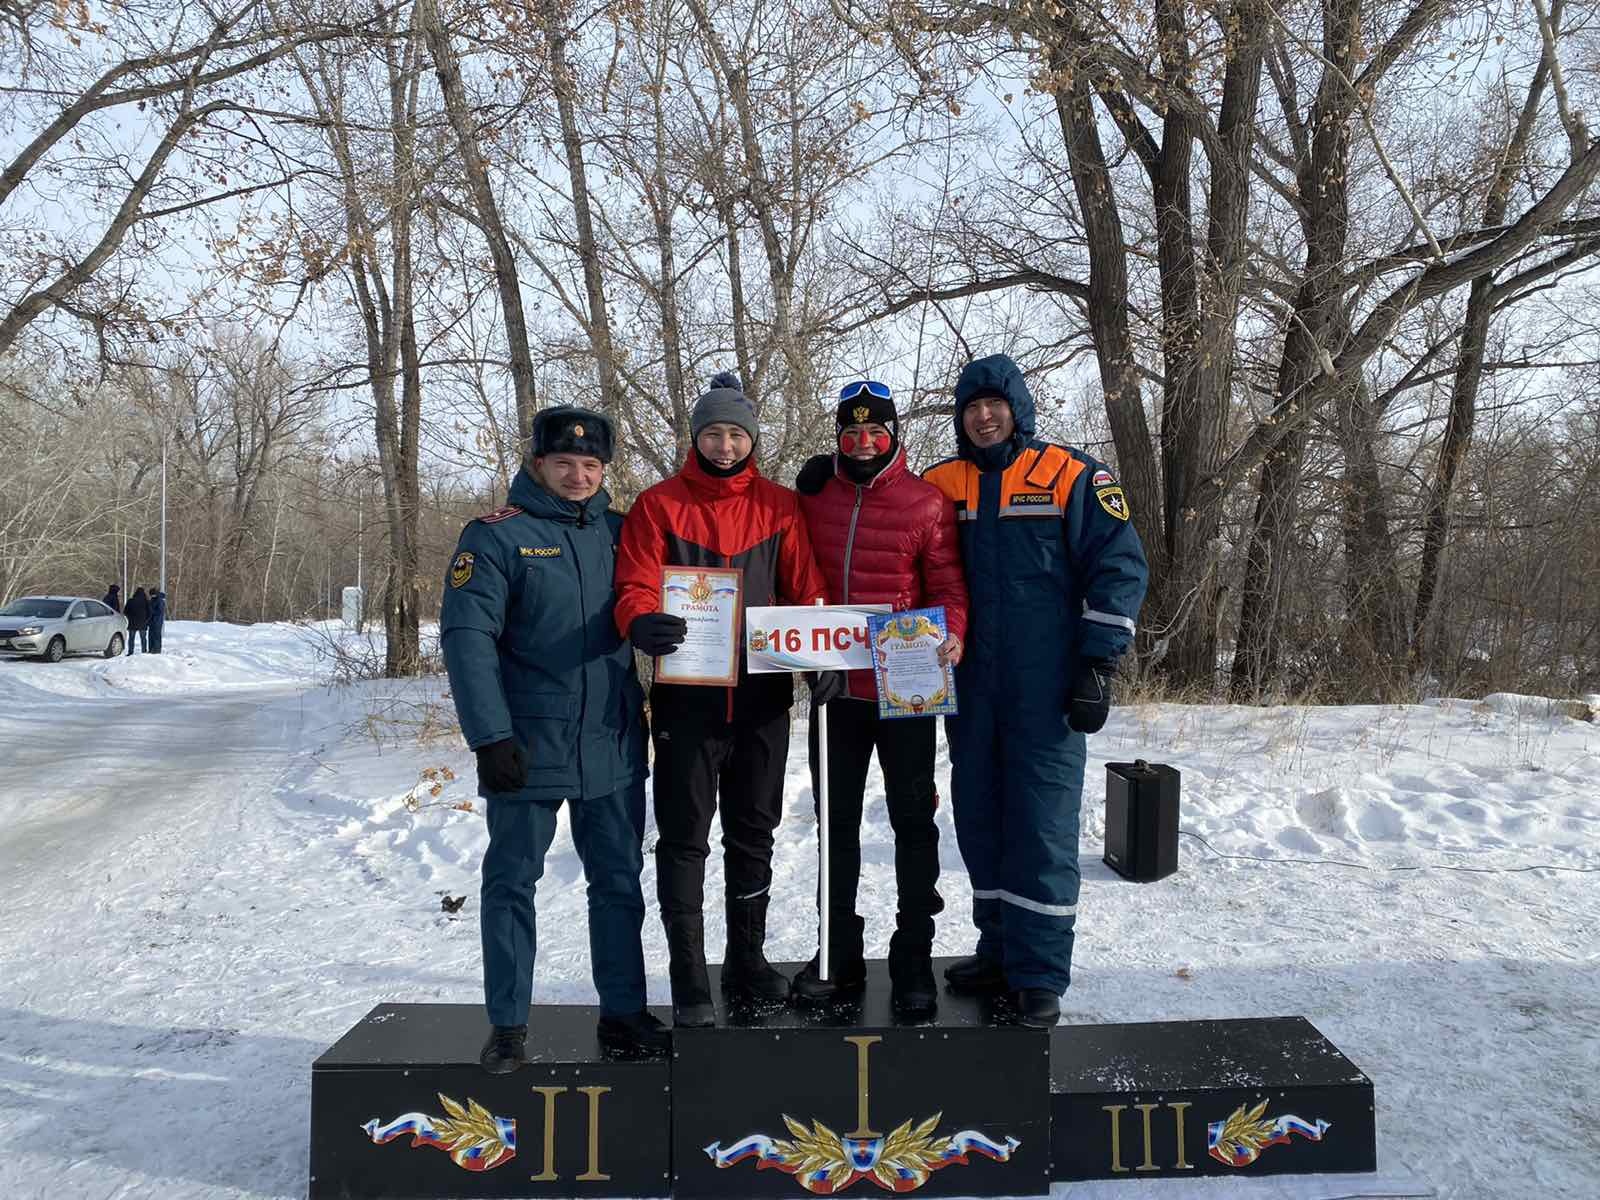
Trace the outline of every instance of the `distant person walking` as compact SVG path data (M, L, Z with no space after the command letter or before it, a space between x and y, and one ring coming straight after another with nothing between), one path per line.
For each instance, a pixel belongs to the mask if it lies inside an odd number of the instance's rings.
M147 631L150 617L150 602L144 587L139 587L128 600L124 612L128 622L128 656L136 653L136 644L141 644L148 653Z
M123 610L123 605L121 597L121 590L118 584L112 583L109 588L102 602L120 614Z
M157 654L161 653L162 634L166 618L167 600L165 592L152 586L149 590L150 610L148 629L148 652Z

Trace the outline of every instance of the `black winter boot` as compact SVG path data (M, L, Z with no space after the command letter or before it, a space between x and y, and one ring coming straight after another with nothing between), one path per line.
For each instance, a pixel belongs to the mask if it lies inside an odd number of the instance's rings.
M527 1026L494 1026L480 1054L480 1064L490 1074L507 1074L516 1070L527 1062L525 1046Z
M647 1009L636 1013L619 1016L601 1016L597 1026L597 1037L602 1047L611 1055L621 1058L663 1058L671 1051L671 1035L665 1026Z
M674 1025L682 1027L703 1027L715 1024L715 1015L705 958L703 920L702 915L677 913L664 917L669 953L669 978L672 997Z
M1012 994L1011 1002L1021 1023L1030 1027L1051 1028L1058 1023L1060 1015L1060 997L1052 991L1042 988L1022 988Z
M952 991L963 994L990 995L1006 992L1007 988L1003 967L999 961L978 955L973 955L956 962L945 970L945 978Z
M788 998L790 985L787 977L770 965L763 953L769 895L764 893L756 897L728 899L726 903L727 929L727 950L721 975L722 990L732 998L756 1005L780 1005Z
M823 980L820 976L820 956L813 956L810 962L797 973L792 986L792 997L797 1003L805 1005L822 1005L851 1001L859 997L866 985L866 970L863 952L864 919L852 914L833 914L830 920L829 944L830 948L829 979Z
M930 942L897 933L891 939L888 964L891 981L891 1008L897 1016L917 1020L931 1018L937 1011L938 991L932 968Z

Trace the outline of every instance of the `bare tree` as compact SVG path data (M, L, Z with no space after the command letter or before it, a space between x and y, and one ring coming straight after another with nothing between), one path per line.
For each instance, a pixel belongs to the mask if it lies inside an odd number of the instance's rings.
M350 35L352 25L313 19L286 24L275 20L265 0L247 0L222 11L203 3L155 4L136 1L115 6L102 22L86 6L28 5L8 12L12 20L0 28L0 61L17 72L0 90L19 147L0 169L0 229L15 248L0 275L0 355L14 345L21 332L45 314L58 313L89 327L104 354L108 338L160 324L160 314L148 310L134 269L119 258L130 236L144 255L161 239L161 228L206 206L230 202L281 183L282 176L236 181L258 107L247 95L269 67L300 47ZM51 234L52 223L38 221L39 207L66 201L85 219L83 234ZM153 144L142 156L125 126L145 130Z

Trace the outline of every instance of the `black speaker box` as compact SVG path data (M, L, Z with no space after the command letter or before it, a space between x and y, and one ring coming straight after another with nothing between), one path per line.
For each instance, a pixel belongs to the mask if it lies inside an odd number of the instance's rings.
M1180 772L1171 766L1137 761L1133 763L1107 763L1104 862L1125 879L1141 882L1156 881L1176 872L1178 863L1177 846Z

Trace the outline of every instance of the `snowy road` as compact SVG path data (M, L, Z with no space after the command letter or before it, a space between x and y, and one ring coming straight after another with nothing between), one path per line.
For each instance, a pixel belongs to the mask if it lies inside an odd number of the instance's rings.
M27 914L33 904L59 905L62 892L87 893L94 881L169 863L146 849L194 842L194 833L228 820L244 796L269 794L292 748L302 719L298 689L264 689L259 693L208 698L135 698L108 700L70 714L46 705L9 714L5 726L14 752L0 781L0 810L8 824L0 851L0 904L7 912ZM41 878L53 881L51 890L37 887ZM15 664L10 670L38 669L31 664Z

